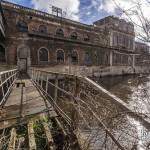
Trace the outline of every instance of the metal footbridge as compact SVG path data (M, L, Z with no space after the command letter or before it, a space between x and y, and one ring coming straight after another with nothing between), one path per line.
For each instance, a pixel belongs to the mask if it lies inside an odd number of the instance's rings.
M127 150L138 147L138 144L142 142L142 147L149 150L149 137L145 140L140 139L137 124L132 122L138 122L143 129L144 133L149 134L150 126L150 122L149 117L138 113L133 108L89 78L81 76L77 76L69 74L60 73L43 71L36 68L30 68L27 74L19 72L17 69L6 71L0 73L0 149L16 150L25 149L35 150L41 149L64 150L71 149L75 150L82 149L116 150L119 149L123 150L127 149Z

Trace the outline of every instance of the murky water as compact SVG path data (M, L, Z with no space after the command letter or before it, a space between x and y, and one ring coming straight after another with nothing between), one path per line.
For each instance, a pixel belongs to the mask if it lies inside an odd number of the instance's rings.
M94 108L93 110L95 110L101 118L101 119L105 124L111 131L114 136L123 147L128 150L150 150L150 131L145 128L140 122L134 119L127 115L127 113L123 113L115 104L111 103L109 99L106 95L100 94L97 99L92 102L87 100L90 98L86 99L87 104L89 102L90 106ZM133 111L141 115L148 121L150 117L150 76L118 76L116 77L106 77L95 80L98 83L112 93L121 98L124 102L133 107ZM81 117L85 120L81 121L83 126L80 131L83 137L82 137L85 141L89 141L90 144L89 149L96 150L106 149L107 150L116 150L118 149L112 140L108 136L105 132L98 127L99 125L95 123L94 119L90 118L90 113L84 110L84 117ZM88 129L86 130L84 126L87 122ZM93 107L92 105L93 102Z
M99 83L108 90L120 98L129 105L133 106L135 111L139 113L145 114L145 115L150 117L150 75L146 75L142 76L141 75L137 76L127 76L109 77L105 77L98 80Z
M98 79L97 82L111 92L120 98L130 106L133 106L135 112L136 112L140 114L148 120L150 120L150 75L141 75L137 76L124 76L110 77L106 77ZM129 121L130 122L136 126L138 138L139 138L137 145L139 150L150 149L150 148L147 144L147 146L144 145L145 141L148 143L150 142L150 132L146 130L145 129L139 122L129 117L128 119Z

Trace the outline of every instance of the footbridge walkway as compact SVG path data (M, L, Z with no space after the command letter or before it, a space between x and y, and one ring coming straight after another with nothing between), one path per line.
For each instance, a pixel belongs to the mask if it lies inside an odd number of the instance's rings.
M143 143L142 147L149 148L149 137L143 141L139 135L137 124L142 128L144 133L148 136L150 128L150 123L149 116L144 115L135 111L133 108L111 93L89 78L84 76L75 76L75 75L43 71L36 68L30 68L27 74L21 73L16 69L3 72L0 73L0 149L16 150L23 149L29 149L33 150L38 149L59 149L71 149L75 150L82 149L106 149L111 150L115 149L128 150L138 146L138 143Z

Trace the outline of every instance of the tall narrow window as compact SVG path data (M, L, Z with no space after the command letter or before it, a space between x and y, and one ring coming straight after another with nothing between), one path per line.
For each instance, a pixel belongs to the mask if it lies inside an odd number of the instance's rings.
M64 37L64 31L60 28L56 30L56 35L62 37Z
M42 33L47 33L47 27L44 25L40 25L39 28L39 32Z
M84 41L90 41L89 35L87 34L85 35L84 36Z
M71 55L71 59L72 63L78 63L78 56L77 51L73 51Z
M60 63L64 63L64 51L62 50L58 50L57 53L57 62Z
M41 48L39 51L39 61L44 62L48 62L48 50L44 48Z
M71 35L71 39L76 40L77 40L78 36L76 32L73 32Z
M91 53L87 52L85 54L85 65L90 65L92 63L90 54Z
M5 48L4 47L0 45L0 62L5 62L6 61L5 58Z

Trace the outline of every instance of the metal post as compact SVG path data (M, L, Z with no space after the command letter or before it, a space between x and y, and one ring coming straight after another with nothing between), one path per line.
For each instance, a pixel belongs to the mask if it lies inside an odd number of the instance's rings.
M48 82L49 78L47 74L46 83L46 94L48 91Z
M55 86L57 87L55 87L54 100L57 101L58 95L58 88L57 90L58 84L58 75L56 75L55 78Z

